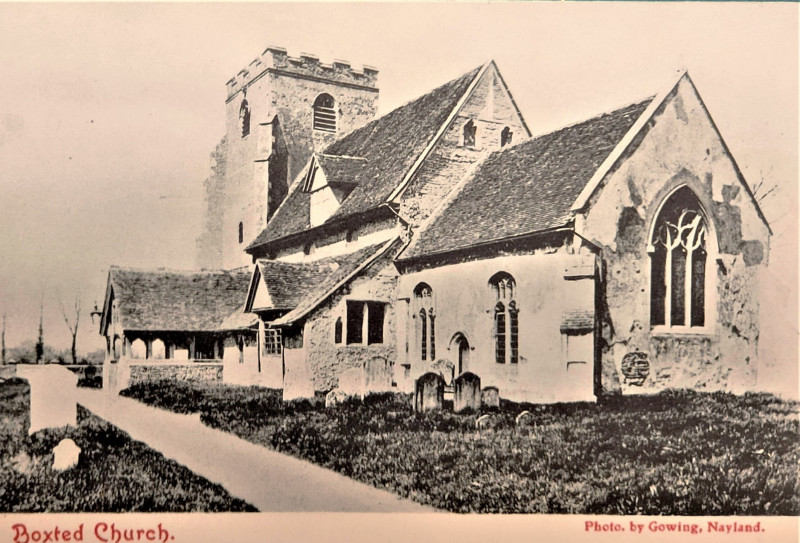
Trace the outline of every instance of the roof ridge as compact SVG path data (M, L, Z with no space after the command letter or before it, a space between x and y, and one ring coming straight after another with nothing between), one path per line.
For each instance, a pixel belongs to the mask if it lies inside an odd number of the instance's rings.
M365 132L376 124L406 108L427 97L437 91L460 80L471 73L476 71L476 77L485 65L481 65L461 74L461 75L435 87L420 95L405 102L383 115L372 120L366 124L349 132L349 133L334 141L325 148L321 154L330 154L325 152L329 148L354 135Z
M126 266L110 265L109 271L135 272L144 273L155 273L159 272L187 274L221 274L228 273L235 270L248 267L246 266L229 270L219 268L211 269L207 269L203 268L199 269L187 269L167 267L155 267L147 268Z
M464 106L476 87L478 82L485 74L490 66L495 64L491 59L481 66L472 78L469 84L450 111L447 117L436 132L428 142L415 161L405 174L400 182L384 201L387 203L391 202L396 198L406 191L409 185L411 180L416 172L421 166L438 141L439 141L455 118L457 114ZM458 80L475 71L471 70L454 81Z
M356 160L360 160L367 161L368 159L364 157L360 157L344 155L337 155L319 152L314 155L327 158L336 158Z
M595 114L590 117L567 124L537 135L532 136L530 139L515 143L509 147L499 150L504 151L515 146L554 134L601 118L605 116L617 113L624 109L643 104L645 102L655 100L657 93L642 99L629 102L624 105L606 110L600 113Z

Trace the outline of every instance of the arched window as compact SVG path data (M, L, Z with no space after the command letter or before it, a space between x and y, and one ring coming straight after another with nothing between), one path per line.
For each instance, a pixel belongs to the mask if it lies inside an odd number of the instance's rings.
M500 143L501 147L503 147L512 143L513 132L509 129L511 128L506 125L501 132L501 139Z
M318 96L315 101L313 107L313 129L328 132L336 132L337 128L337 119L336 104L334 98L326 92Z
M414 294L415 306L418 310L419 324L419 349L421 360L435 360L436 347L435 346L435 314L433 300L433 292L431 287L425 283L419 283L414 290Z
M249 105L246 99L244 99L240 107L239 116L242 137L247 136L250 132L250 110Z
M476 137L477 127L471 118L463 127L463 145L466 147L474 147L476 143Z
M648 250L651 255L651 326L684 327L704 327L705 321L707 238L707 224L700 202L692 190L684 186L673 193L664 203L655 221Z
M337 316L334 326L334 344L342 344L343 327L342 318Z
M420 325L420 344L421 360L427 360L427 319L425 309L419 311Z
M504 363L509 362L514 364L519 362L519 327L518 314L519 310L515 299L516 287L514 278L506 272L498 272L489 281L489 285L494 295L494 323L493 330L495 345L496 363Z
M243 243L244 236L243 235L243 223L239 221L238 228L238 241L240 244Z

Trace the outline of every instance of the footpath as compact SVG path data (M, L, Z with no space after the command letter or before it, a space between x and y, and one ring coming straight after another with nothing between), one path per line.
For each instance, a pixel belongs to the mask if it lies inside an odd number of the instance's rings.
M432 512L432 509L348 478L335 472L249 442L228 433L211 428L201 423L199 415L182 415L149 406L132 399L110 394L106 391L81 388L77 390L78 403L96 415L126 432L134 439L142 442L211 481L220 484L231 494L250 503L260 511L287 512Z

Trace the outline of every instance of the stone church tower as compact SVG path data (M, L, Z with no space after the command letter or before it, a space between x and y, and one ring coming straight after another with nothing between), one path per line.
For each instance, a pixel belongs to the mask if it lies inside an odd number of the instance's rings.
M211 174L204 182L205 202L202 232L197 240L196 267L230 269L250 264L252 260L243 250L265 226L287 194L289 186L314 151L320 152L330 143L373 119L377 110L377 70L365 65L362 70L353 69L348 62L337 60L330 64L321 63L314 55L303 54L298 58L290 57L284 48L270 47L227 82L226 117L226 134L211 154Z

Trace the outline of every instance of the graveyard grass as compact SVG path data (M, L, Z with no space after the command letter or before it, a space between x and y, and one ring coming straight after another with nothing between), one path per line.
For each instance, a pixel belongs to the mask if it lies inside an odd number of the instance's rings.
M765 394L704 393L689 391L667 391L653 396L621 397L595 404L583 403L539 406L503 403L499 409L481 409L491 415L490 428L475 431L476 413L458 414L446 411L415 414L408 395L390 394L369 396L363 403L354 399L326 410L323 398L282 404L280 391L209 383L161 382L134 386L122 393L153 405L186 413L200 411L203 422L258 444L301 457L355 479L438 508L456 512L708 515L800 515L800 484L797 477L800 458L800 404ZM527 425L516 427L515 418L523 409L531 412Z
M126 433L79 408L79 425L75 428L45 429L28 436L30 410L28 381L13 378L0 383L0 512L133 512L244 511L255 511L253 507L238 499L233 498L220 486L211 483L139 442L132 441ZM63 438L72 438L82 450L78 465L62 472L52 470L53 449Z

